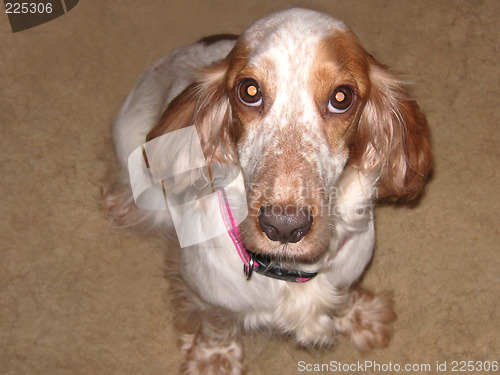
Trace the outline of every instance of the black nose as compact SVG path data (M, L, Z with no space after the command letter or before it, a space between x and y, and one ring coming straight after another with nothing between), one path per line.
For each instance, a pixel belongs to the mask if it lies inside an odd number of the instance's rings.
M292 206L280 206L282 205L272 206L262 206L259 212L258 218L260 227L270 240L275 241L279 241L282 243L296 243L306 235L309 231L313 221L313 217L310 211L307 209L302 208L298 209Z

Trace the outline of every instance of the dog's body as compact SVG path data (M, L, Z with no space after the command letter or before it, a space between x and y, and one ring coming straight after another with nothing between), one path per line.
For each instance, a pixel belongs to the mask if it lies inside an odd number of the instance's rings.
M221 236L177 251L169 266L172 271L183 349L187 356L182 370L186 373L218 373L239 374L242 370L242 352L237 336L241 330L271 329L278 332L291 334L303 345L331 345L337 332L350 336L361 351L388 344L391 323L395 317L390 296L385 294L376 295L351 287L360 277L371 258L375 240L372 205L376 198L391 197L412 200L420 194L430 167L428 132L424 117L396 79L364 52L345 25L325 15L301 9L294 9L272 15L254 25L240 38L205 39L190 46L179 48L144 73L124 104L113 129L113 136L120 165L126 171L128 156L145 142L178 129L195 124L206 160L239 165L244 176L249 208L248 218L239 226L243 243L253 253L269 257L286 268L317 273L310 281L295 283L255 274L248 281L243 273L243 263L230 236ZM122 224L136 224L172 233L172 223L167 211L148 211L135 208L128 178L125 174L106 191L104 199L108 211ZM273 206L282 209L277 215L268 213Z

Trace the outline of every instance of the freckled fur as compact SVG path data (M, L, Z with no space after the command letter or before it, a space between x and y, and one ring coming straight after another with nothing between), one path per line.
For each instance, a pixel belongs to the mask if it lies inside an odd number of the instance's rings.
M186 358L180 368L183 374L243 374L243 349L238 337L242 331L265 330L288 334L307 347L332 345L339 333L350 337L355 346L362 352L388 344L394 315L391 296L385 293L376 294L354 287L371 258L375 241L373 201L384 197L409 201L419 198L431 166L428 127L415 102L410 98L401 81L366 53L348 28L341 22L321 13L295 8L270 15L251 26L237 41L213 39L177 49L142 75L124 104L113 128L113 138L122 171L103 192L103 207L118 224L159 230L167 236L169 273L174 301L178 308L176 320L181 331L181 348ZM128 155L147 140L192 124L197 127L206 160L238 164L244 174L250 215L239 227L246 246L253 251L270 255L292 268L318 272L318 276L306 283L289 283L256 274L247 282L242 272L242 263L231 240L225 235L185 249L177 249L170 217L166 211L145 211L135 207L126 172ZM306 236L296 243L283 244L269 240L258 226L258 211L262 204L308 206L314 216L312 227ZM325 111L329 95L338 85L349 85L355 91L355 102L346 113L336 116ZM263 104L261 108L246 107L235 95L239 81L246 76L255 79L263 91Z

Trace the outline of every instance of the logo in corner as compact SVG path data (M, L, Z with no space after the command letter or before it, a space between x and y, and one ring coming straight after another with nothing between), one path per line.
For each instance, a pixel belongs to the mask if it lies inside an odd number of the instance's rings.
M59 17L70 11L78 4L79 0L30 0L18 1L4 0L5 7L5 11L8 17L13 34L14 33L35 27Z

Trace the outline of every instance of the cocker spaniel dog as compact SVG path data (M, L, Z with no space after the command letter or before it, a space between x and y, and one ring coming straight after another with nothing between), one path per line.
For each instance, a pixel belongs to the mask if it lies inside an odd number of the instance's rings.
M168 267L184 361L180 370L186 374L242 374L243 352L239 336L246 331L265 330L289 335L302 345L323 346L332 344L337 334L347 335L361 352L389 344L390 325L395 318L390 293L375 294L354 286L372 257L375 241L373 206L378 199L412 203L420 196L431 168L428 125L416 102L410 98L402 82L362 48L350 29L344 23L316 11L294 8L262 18L240 36L224 35L205 38L194 44L175 50L142 75L121 109L113 130L113 140L122 172L103 192L104 207L119 225L161 230L168 243Z

